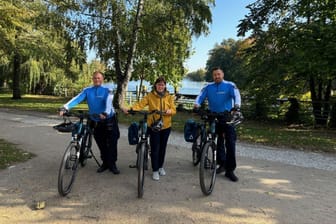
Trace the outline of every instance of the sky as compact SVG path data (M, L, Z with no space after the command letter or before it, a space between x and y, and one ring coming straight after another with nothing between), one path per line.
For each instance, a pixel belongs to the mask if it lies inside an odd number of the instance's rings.
M212 8L212 22L209 26L210 33L206 36L201 36L198 38L193 38L192 46L194 53L190 58L190 59L186 61L185 65L190 72L195 71L201 68L205 68L206 62L209 56L208 54L211 49L213 49L216 44L220 44L224 39L232 38L237 40L240 38L236 36L237 32L237 25L239 24L239 20L243 19L248 12L247 5L256 1L254 0L216 0L216 6Z

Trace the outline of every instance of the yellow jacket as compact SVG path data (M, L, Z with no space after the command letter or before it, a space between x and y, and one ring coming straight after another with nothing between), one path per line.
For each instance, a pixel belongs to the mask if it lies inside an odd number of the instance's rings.
M159 111L165 111L171 108L172 114L168 115L163 115L163 125L162 129L166 129L170 127L171 127L172 121L172 115L176 115L176 108L173 95L170 95L168 91L167 90L161 98L156 91L151 91L138 102L134 104L131 108L136 111L143 110L146 106L148 109L148 111L158 110ZM152 114L148 116L147 121L149 128L153 122L160 119L160 115L158 114ZM161 106L161 101L162 103L162 109Z

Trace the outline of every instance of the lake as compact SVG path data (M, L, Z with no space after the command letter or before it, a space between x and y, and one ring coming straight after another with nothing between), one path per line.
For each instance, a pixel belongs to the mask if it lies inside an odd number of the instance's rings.
M181 82L180 88L178 89L178 93L184 95L198 95L201 90L207 83L208 82L200 82L192 81L188 79L183 79ZM136 81L130 81L128 84L128 91L137 91L140 85L140 80ZM143 81L143 85L145 85L147 90L147 91L151 91L152 87L152 86L149 82L145 81ZM104 85L114 89L116 88L116 84L109 82L111 83L105 83ZM174 93L174 89L172 85L167 84L167 89L170 93Z

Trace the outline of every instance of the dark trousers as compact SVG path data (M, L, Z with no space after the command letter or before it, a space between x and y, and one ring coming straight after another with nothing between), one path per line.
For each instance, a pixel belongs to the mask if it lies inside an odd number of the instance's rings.
M171 131L171 128L167 128L162 130L158 132L154 132L153 130L149 129L150 140L151 154L151 158L152 170L154 171L158 171L160 167L161 168L162 168L165 160L165 157L168 139Z
M115 116L112 117L103 121L97 122L94 131L94 137L100 151L101 155L101 159L105 167L112 168L117 160L117 145L120 134L118 125L117 120Z
M225 165L225 169L228 171L232 171L235 170L236 166L236 133L235 128L222 122L217 124L216 129L218 135L217 142L217 160L220 165Z

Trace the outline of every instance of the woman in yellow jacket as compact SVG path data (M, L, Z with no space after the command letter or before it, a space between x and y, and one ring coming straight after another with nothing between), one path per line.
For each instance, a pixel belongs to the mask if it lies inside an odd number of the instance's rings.
M156 130L152 128L148 128L148 134L150 135L151 161L153 173L153 180L159 180L160 176L166 175L163 165L164 165L166 151L168 139L171 131L172 116L176 114L176 108L173 96L169 94L166 88L166 82L163 77L159 77L154 83L153 90L142 99L138 102L131 106L130 109L135 110L143 110L146 106L149 111L157 110L165 113L161 115L157 114L152 114L148 116L148 127L151 127L154 122L161 119L163 123L161 130ZM127 114L129 109L123 108L123 112Z

